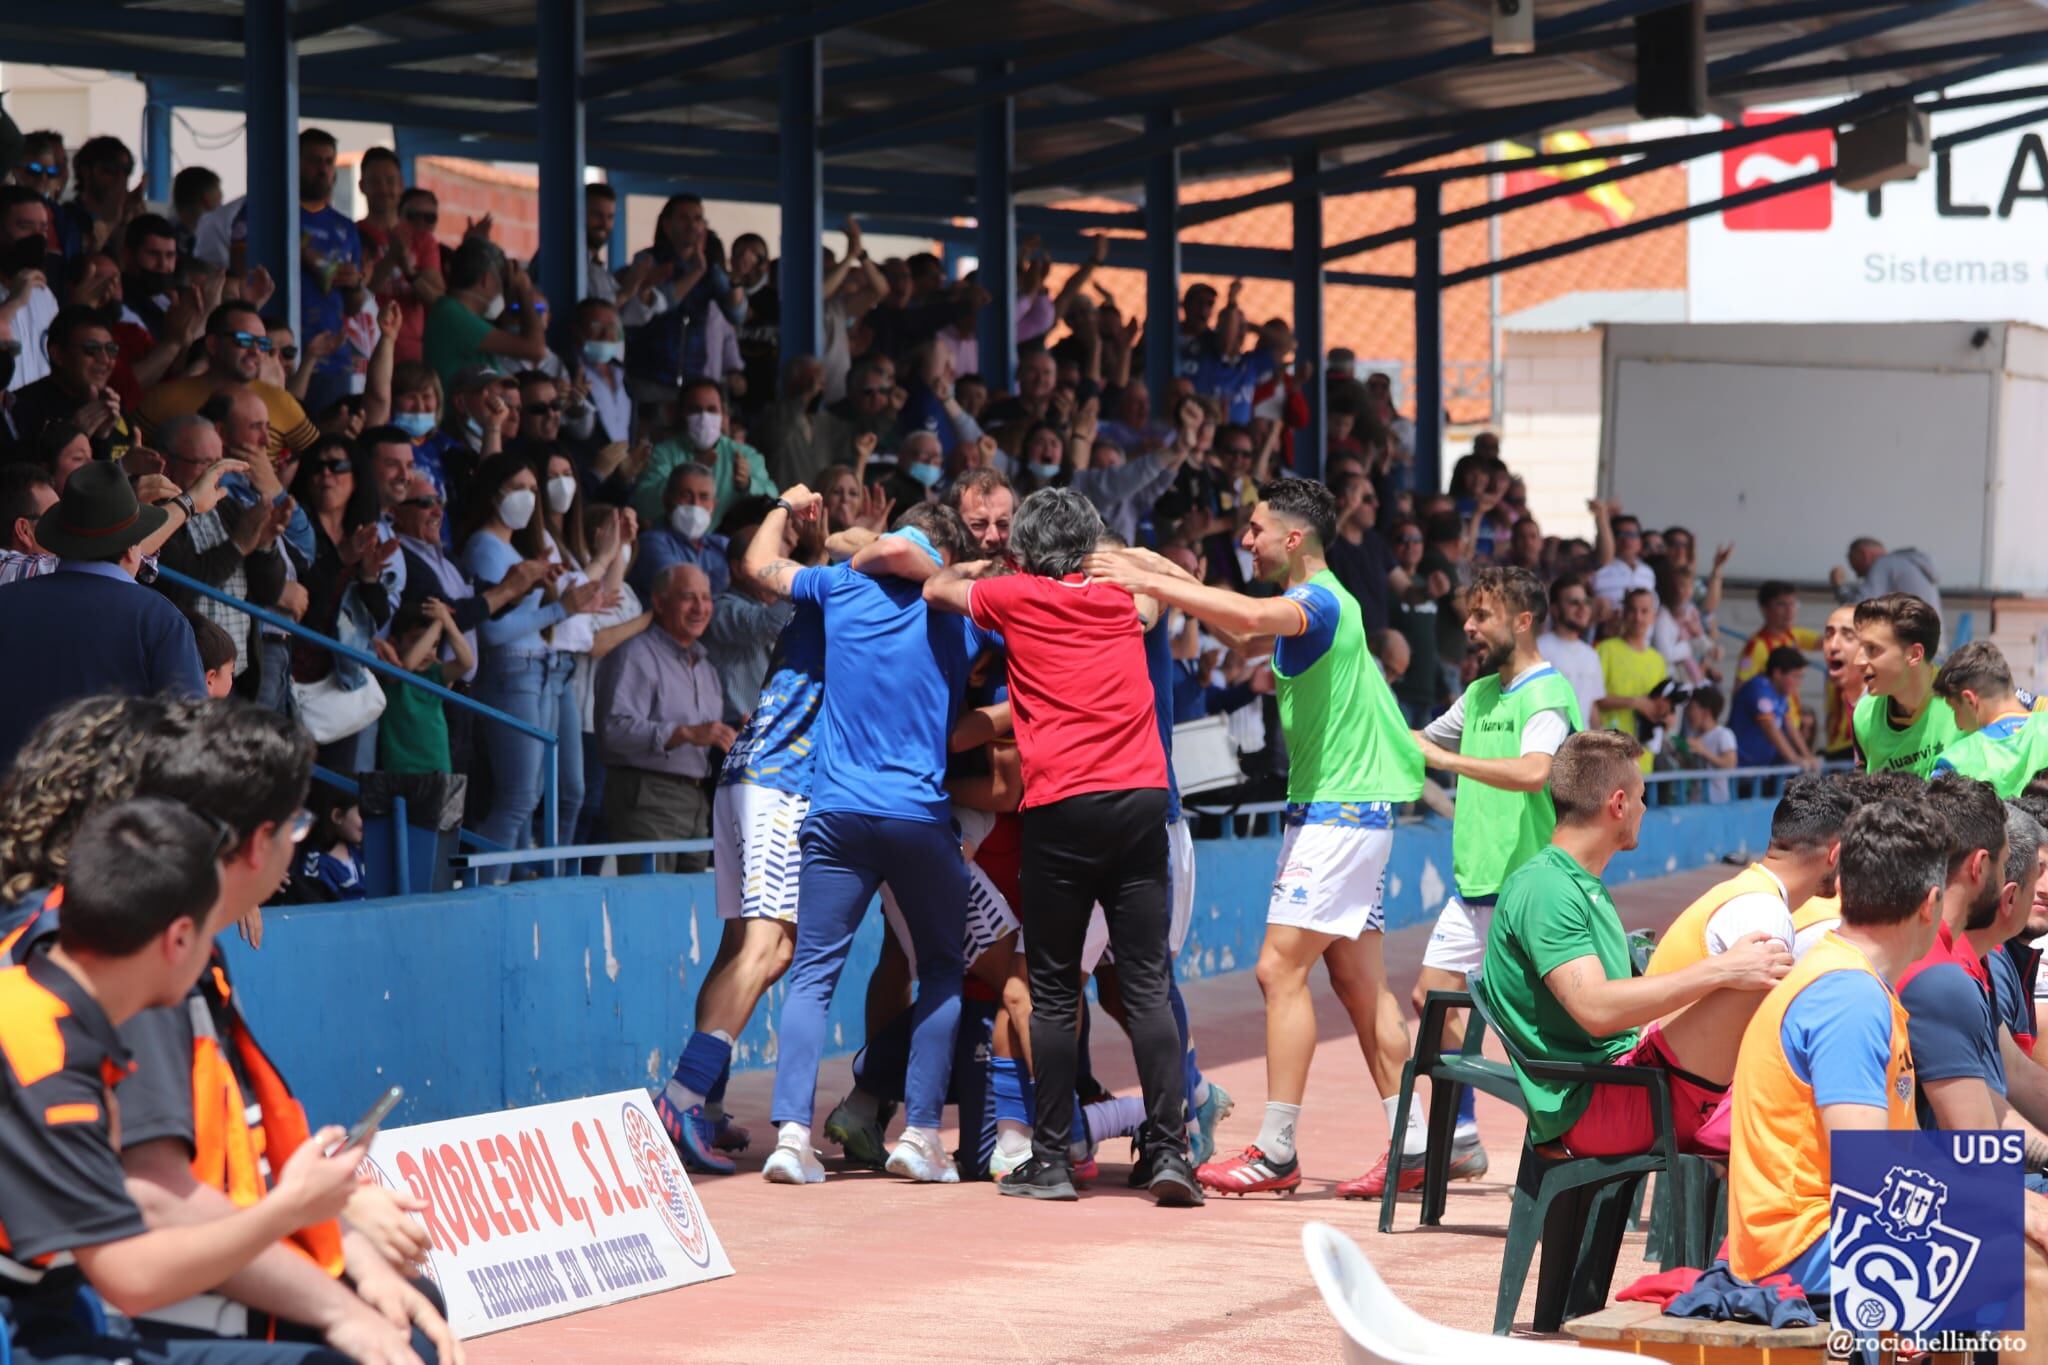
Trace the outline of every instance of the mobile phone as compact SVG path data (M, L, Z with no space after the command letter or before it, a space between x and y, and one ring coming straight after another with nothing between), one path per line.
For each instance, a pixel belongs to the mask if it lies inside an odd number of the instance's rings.
M403 1086L393 1085L382 1094L362 1116L339 1143L328 1149L326 1155L331 1157L347 1149L366 1147L384 1120L404 1095Z

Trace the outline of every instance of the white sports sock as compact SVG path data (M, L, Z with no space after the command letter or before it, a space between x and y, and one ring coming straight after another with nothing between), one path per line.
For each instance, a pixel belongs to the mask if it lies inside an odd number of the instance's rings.
M1187 1099L1190 1111L1197 1109L1208 1102L1210 1095L1210 1086L1205 1078L1198 1085L1195 1093Z
M1480 1135L1475 1121L1461 1121L1456 1126L1454 1133L1454 1141L1461 1142L1476 1142Z
M879 1120L881 1101L879 1097L869 1094L856 1085L845 1097L842 1103L847 1110L857 1117L870 1121Z
M1296 1153L1295 1136L1301 1106L1269 1101L1266 1105L1261 1128L1254 1144L1267 1156L1277 1163L1284 1164L1294 1158Z
M807 1155L812 1149L812 1136L810 1126L799 1123L790 1122L779 1125L777 1146L791 1148Z
M1427 1130L1422 1108L1411 1101L1407 1127L1402 1146L1403 1157L1420 1156L1427 1150ZM1390 1133L1396 1119L1399 1095L1383 1100Z
M672 1078L666 1083L664 1090L665 1097L678 1111L685 1111L694 1106L704 1103L706 1097L689 1089L676 1079Z
M1030 1126L1013 1120L999 1120L996 1148L998 1153L1005 1157L1019 1157L1030 1153L1032 1145Z
M906 1126L902 1131L899 1142L914 1140L929 1153L944 1156L943 1142L938 1129L934 1127L922 1127Z
M1084 1106L1084 1118L1087 1125L1089 1141L1098 1145L1112 1137L1129 1137L1136 1133L1145 1118L1144 1100L1137 1097L1112 1097Z

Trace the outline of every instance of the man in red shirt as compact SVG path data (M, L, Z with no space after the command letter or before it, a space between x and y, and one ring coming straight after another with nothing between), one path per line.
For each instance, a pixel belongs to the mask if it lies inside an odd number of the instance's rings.
M1146 1108L1131 1185L1148 1189L1162 1205L1185 1206L1204 1202L1188 1161L1180 1037L1169 1003L1170 969L1165 816L1167 769L1143 647L1144 622L1130 592L1083 577L1079 565L1105 532L1095 507L1072 489L1047 488L1024 500L1010 528L1009 553L1023 572L990 577L992 562L939 570L924 585L928 606L970 616L982 629L1001 632L1007 646L1009 687L1022 768L1023 898L1032 1003L1031 1044L1037 1098L1032 1157L1000 1182L1003 1195L1074 1200L1068 1152L1078 1054L1077 1018L1084 939L1094 904L1103 905L1119 972Z

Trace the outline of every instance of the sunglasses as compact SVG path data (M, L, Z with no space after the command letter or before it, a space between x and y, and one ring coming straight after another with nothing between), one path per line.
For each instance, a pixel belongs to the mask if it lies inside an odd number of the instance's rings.
M299 355L299 348L294 345L287 345L278 349L277 353L282 360L289 362L296 361Z
M312 811L301 808L282 827L290 842L296 845L301 843L308 837L315 820Z
M1642 534L1639 530L1624 529L1616 532L1616 539L1631 539L1638 540L1642 539Z
M65 164L61 162L46 164L34 161L24 162L23 169L30 175L42 177L62 177L66 172Z
M1589 604L1589 598L1582 596L1565 596L1558 599L1558 605L1565 608L1585 606Z
M439 497L430 495L402 500L401 506L422 510L431 510L441 508L444 501Z
M1397 543L1404 545L1420 545L1425 543L1424 538L1420 535L1403 535L1398 538Z
M87 356L112 358L118 355L119 345L112 341L95 341L88 340L74 343L78 351Z
M560 414L566 410L566 403L559 399L552 402L543 402L537 401L524 404L521 409L526 415L539 416L551 413Z
M273 351L273 344L268 336L238 330L217 334L232 341L235 347L242 350L254 349L267 355Z
M404 216L407 221L417 226L431 229L437 226L439 215L435 212L409 211Z
M318 471L331 475L338 476L352 473L353 469L352 463L346 457L337 457L316 462L314 468Z

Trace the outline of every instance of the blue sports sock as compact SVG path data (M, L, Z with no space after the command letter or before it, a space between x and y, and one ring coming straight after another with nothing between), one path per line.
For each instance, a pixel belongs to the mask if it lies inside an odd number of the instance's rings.
M727 1059L711 1089L705 1093L707 1105L717 1105L721 1106L731 1074L730 1045L727 1045Z
M1182 1047L1184 1075L1184 1092L1188 1109L1192 1112L1196 1105L1196 1096L1201 1092L1203 1077L1196 1059L1196 1051L1191 1040L1191 1029L1185 1004L1176 981L1170 981L1169 1001L1179 1033Z
M1030 1082L1017 1058L992 1057L989 1064L990 1074L990 1087L994 1097L994 1112L996 1120L1016 1122L1029 1127L1032 1122L1032 1107L1024 1095Z
M1463 1088L1458 1110L1458 1126L1462 1128L1476 1125L1476 1110L1475 1106L1476 1092L1473 1087L1467 1086Z
M674 1081L693 1094L707 1097L719 1084L721 1075L729 1069L732 1045L711 1032L701 1030L692 1034L679 1059L674 1072Z
M1079 1143L1087 1140L1089 1132L1081 1099L1077 1091L1073 1098L1073 1115L1070 1130L1070 1142Z

